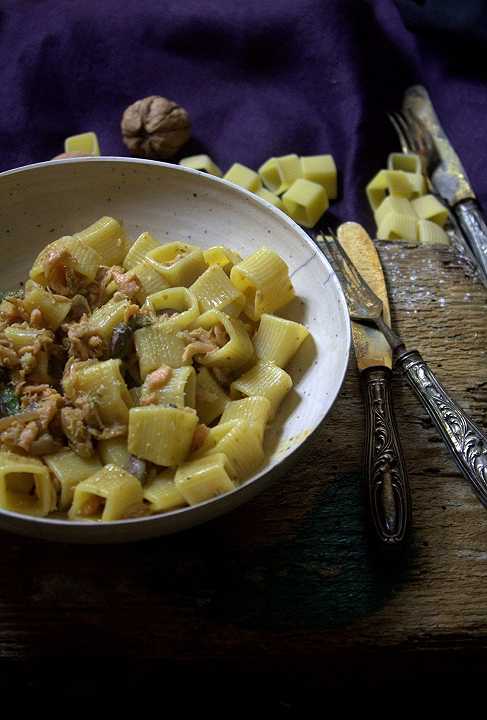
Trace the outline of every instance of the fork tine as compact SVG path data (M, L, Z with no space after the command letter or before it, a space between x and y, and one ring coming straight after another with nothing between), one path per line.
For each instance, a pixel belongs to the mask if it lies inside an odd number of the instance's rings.
M420 156L424 174L429 175L434 171L441 162L437 147L430 131L421 118L418 117L406 109L407 110L403 110L402 116L410 132L410 136L414 138L414 144L416 153Z
M396 133L398 137L402 152L407 153L411 151L411 148L408 142L407 136L404 133L401 126L397 120L394 114L388 113L387 116L389 120L393 126Z
M412 130L407 118L402 112L399 111L394 114L395 119L403 134L406 140L406 145L407 149L406 152L417 152L418 148L417 147L416 138L415 134Z
M363 279L355 266L341 245L333 231L329 228L329 235L322 234L325 242L320 242L320 247L323 246L330 261L338 276L344 292L351 317L357 320L371 320L375 322L381 316L383 309L382 301L372 291Z
M321 232L321 239L319 242L319 246L326 256L334 270L338 276L346 297L350 313L352 316L358 313L357 302L359 293L357 285L352 279L345 263L342 256L338 250L336 242L333 239L333 233L331 233L332 240Z
M329 237L320 232L322 238L319 244L336 273L339 275L341 281L347 285L347 288L353 289L351 285L351 279L343 272L344 264L341 257L337 252L335 243L330 241Z
M321 231L316 234L314 239L322 249L338 276L344 293L350 316L354 320L372 322L381 331L393 350L404 349L404 344L401 339L384 321L382 316L383 310L383 304L362 277L344 249L333 231L328 227L329 237Z

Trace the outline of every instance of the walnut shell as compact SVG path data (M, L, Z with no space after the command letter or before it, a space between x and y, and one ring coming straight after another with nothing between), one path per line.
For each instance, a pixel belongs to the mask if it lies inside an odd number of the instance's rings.
M168 159L174 156L189 139L191 134L191 123L187 111L176 103L166 98L158 96L150 96L135 102L125 110L122 117L121 126L123 140L132 155L158 159Z

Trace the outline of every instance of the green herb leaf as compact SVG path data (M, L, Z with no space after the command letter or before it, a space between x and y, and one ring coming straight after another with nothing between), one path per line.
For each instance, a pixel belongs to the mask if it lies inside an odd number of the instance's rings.
M18 398L12 385L7 385L0 389L0 416L3 417L16 414L20 411L20 403Z
M19 288L14 290L10 290L0 291L0 303L4 300L8 300L10 298L20 298L20 299L24 297L24 290L21 288Z

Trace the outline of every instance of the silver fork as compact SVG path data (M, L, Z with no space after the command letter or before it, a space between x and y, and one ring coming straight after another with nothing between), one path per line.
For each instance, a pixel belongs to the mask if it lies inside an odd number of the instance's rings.
M315 240L327 257L340 280L352 319L362 322L371 322L383 333L394 352L394 363L400 370L428 413L453 457L459 469L472 486L483 505L487 508L487 438L452 399L417 350L407 351L403 340L384 323L382 316L382 302L373 292L358 271L334 234L330 230L330 235L316 234Z
M329 235L317 234L315 240L330 261L341 281L341 285L345 295L350 316L354 320L365 322L372 322L380 330L395 353L406 350L403 341L383 320L383 303L361 276L349 256L332 231L328 229Z
M441 160L431 134L420 120L409 115L406 117L402 112L395 112L387 115L397 134L401 148L402 153L415 153L419 155L421 161L423 173L426 175L430 189L432 189L429 177L439 164Z

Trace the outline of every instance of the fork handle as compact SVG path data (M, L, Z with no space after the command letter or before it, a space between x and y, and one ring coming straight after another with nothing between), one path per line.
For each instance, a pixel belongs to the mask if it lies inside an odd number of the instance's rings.
M460 202L454 206L453 211L464 235L481 269L484 281L484 283L487 279L487 226L480 207L476 201L472 199L468 199Z
M487 507L487 438L480 430L465 414L457 404L453 401L418 351L413 350L404 353L397 358L396 362L403 374L435 424L459 469L470 482L483 505Z
M380 543L389 547L402 545L408 533L411 522L411 501L409 485L394 413L390 388L392 373L387 367L372 367L361 372L361 384L365 408L365 419L364 468L365 466L369 514L372 526Z

